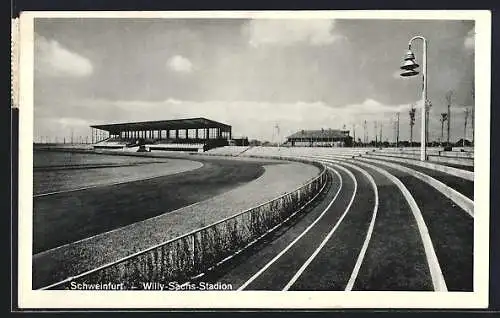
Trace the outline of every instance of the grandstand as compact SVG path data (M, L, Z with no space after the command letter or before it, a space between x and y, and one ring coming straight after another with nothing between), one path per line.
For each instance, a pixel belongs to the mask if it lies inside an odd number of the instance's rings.
M92 132L92 143L94 149L100 149L130 151L137 151L140 149L147 151L170 151L201 152L218 147L229 145L232 135L232 127L226 124L204 118L189 118L185 119L123 123L113 124L95 125L91 126Z

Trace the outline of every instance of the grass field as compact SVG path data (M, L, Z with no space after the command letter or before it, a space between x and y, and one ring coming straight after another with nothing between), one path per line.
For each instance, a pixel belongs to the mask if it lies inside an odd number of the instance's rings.
M48 196L34 198L34 254L39 252L136 222L200 201L229 190L234 187L259 177L265 171L260 164L244 164L237 162L225 164L209 163L196 170L170 176L166 176L103 187L92 188L81 191L60 193ZM153 169L160 169L162 164L154 164Z

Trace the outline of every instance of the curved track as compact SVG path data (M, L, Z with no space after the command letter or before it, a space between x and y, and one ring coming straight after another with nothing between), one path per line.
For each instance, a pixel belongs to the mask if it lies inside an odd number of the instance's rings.
M305 216L263 243L258 250L252 250L235 257L231 264L214 271L202 279L216 282L229 283L239 290L391 290L424 291L473 291L473 214L466 213L454 199L406 170L388 166L380 162L371 162L332 155L309 158L323 162L329 167L332 181L322 201ZM468 199L473 199L473 182L443 173L406 164L400 165L429 175Z
M160 214L166 213L225 192L259 177L264 173L263 165L272 162L250 162L226 160L201 160L205 165L196 170L170 175L124 183L87 189L80 191L58 193L53 195L34 198L33 231L34 253L36 253L107 231L153 217Z

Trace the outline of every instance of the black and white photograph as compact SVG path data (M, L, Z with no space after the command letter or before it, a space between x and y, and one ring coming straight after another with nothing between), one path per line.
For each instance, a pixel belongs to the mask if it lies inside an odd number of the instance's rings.
M19 52L15 102L19 105L19 305L34 308L486 308L488 304L490 95L490 58L491 24L489 11L298 11L202 12L23 12L16 28Z

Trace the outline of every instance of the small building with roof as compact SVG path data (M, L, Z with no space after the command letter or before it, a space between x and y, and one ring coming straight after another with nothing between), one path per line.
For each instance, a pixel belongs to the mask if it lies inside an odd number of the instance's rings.
M302 130L295 133L287 137L286 145L290 146L313 147L351 147L353 142L353 138L349 135L349 130L323 129L319 130Z

